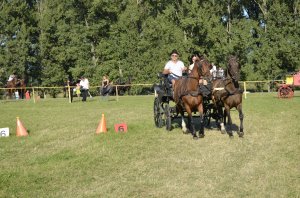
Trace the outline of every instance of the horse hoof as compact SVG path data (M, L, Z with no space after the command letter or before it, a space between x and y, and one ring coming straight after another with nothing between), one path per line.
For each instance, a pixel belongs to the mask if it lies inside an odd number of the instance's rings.
M197 136L193 136L194 141L195 140L198 140L198 137Z
M192 133L188 130L184 131L183 130L183 134L187 134Z
M239 132L239 134L238 134L240 138L243 138L244 134L243 132Z
M204 138L206 136L203 134L199 134L199 138Z
M221 134L226 134L226 130L221 130Z
M228 133L229 137L229 138L233 138L234 137L232 133Z

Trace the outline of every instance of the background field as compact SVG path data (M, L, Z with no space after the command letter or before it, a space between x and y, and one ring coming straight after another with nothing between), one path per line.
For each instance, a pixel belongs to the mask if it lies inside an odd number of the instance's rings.
M11 136L7 138L0 138L0 197L300 197L300 171L299 167L300 155L299 141L300 133L299 115L300 105L300 98L299 93L292 99L277 99L275 93L265 94L249 94L244 102L245 124L245 138L238 138L236 132L232 139L213 128L205 131L206 135L204 139L194 141L190 135L184 135L178 127L169 132L154 127L153 118L153 96L123 96L118 102L112 98L108 101L104 101L97 98L89 99L85 104L79 101L69 104L66 99L51 99L41 100L35 104L31 101L20 101L14 102L0 101L1 112L0 127L9 127L11 131ZM30 137L20 138L15 137L16 123L16 116L20 117L25 126L30 132ZM104 112L109 132L107 134L95 135L95 131L102 114ZM113 130L113 124L124 121L128 124L129 130L127 134L116 134ZM238 124L238 115L236 110L232 111L234 123Z

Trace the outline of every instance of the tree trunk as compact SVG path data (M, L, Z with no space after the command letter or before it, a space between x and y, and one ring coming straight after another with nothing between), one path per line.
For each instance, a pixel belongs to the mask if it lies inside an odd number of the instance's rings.
M228 0L227 9L228 15L227 26L228 40L229 44L231 41L231 0Z
M90 44L91 46L92 60L93 66L97 67L95 66L97 66L98 58L96 57L95 46L92 40ZM87 19L85 17L85 22L87 29L89 26Z

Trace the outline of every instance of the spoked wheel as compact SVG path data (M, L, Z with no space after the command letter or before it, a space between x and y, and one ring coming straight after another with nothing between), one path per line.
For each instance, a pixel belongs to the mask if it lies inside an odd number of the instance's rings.
M156 127L161 128L163 127L164 123L163 118L162 116L164 112L162 110L160 106L160 103L159 98L156 97L154 101L154 120Z
M292 98L294 95L294 93L291 87L287 86L281 86L278 91L278 97L281 98Z
M167 102L164 106L164 112L166 125L166 129L167 131L171 131L172 127L171 122L171 110L168 103Z

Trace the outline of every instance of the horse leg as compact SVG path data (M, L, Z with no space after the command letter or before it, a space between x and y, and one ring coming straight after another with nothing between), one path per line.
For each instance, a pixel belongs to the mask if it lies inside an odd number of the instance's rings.
M182 109L179 110L180 113L182 122L181 125L183 133L186 134L190 133L190 131L186 126L186 124L184 118L184 111L183 113Z
M189 106L187 105L185 105L186 111L188 114L188 127L190 130L192 134L194 140L195 138L195 140L198 139L196 132L194 123L192 115L192 112Z
M218 106L218 114L220 121L220 129L222 134L225 134L226 132L225 126L226 114L225 109L223 113L223 108L220 104L220 106Z
M225 112L226 110L225 114L227 114L228 120L229 130L227 132L230 137L233 137L232 130L232 121L230 113L230 107L226 105L225 106Z
M243 137L244 136L243 127L243 120L244 116L242 110L242 104L241 104L239 105L238 105L237 109L239 113L240 125L240 129L238 133L239 137Z
M225 108L224 107L223 117L224 125L226 125L226 118L227 116Z
M203 108L203 104L202 104L198 106L198 109L200 121L200 127L199 136L200 138L204 138L205 134L204 133L204 123Z

